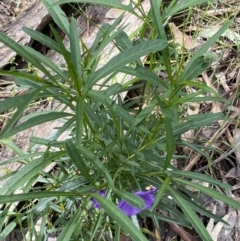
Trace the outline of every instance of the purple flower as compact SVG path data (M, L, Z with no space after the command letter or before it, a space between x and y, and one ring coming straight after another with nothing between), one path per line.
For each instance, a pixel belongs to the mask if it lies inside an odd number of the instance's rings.
M138 191L134 193L136 195L140 197L144 200L145 204L145 206L143 210L147 210L150 209L155 200L155 198L154 193L155 193L157 189L155 188L151 189L153 190L145 191ZM132 206L130 204L123 200L121 200L118 205L119 208L128 216L132 216L137 214L141 212L142 211L140 208ZM93 202L93 206L96 208L100 209L101 207L99 203L93 198L89 199ZM103 197L105 196L105 192L102 190L100 190L96 192Z
M100 209L101 207L99 203L93 198L89 199L93 202L93 206L96 208ZM105 196L105 192L102 190L100 190L96 192L98 193L98 194L103 197Z
M148 191L140 191L133 193L136 195L140 197L144 200L145 204L145 206L144 210L150 209L155 200L155 197L153 193L156 191L156 188L153 189ZM128 216L132 216L137 214L142 211L140 208L132 206L130 204L123 200L121 200L118 205L119 208Z

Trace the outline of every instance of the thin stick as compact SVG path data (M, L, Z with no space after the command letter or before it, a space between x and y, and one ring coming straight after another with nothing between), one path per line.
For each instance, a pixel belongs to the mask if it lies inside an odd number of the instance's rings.
M215 133L215 135L213 135L211 139L204 145L206 146L210 146L214 140L218 137L219 137L223 134L230 124L230 122L226 122L220 127L224 129L219 133ZM194 159L190 161L190 162L184 169L184 171L190 171L195 164L197 163L201 156L201 154L198 154L198 155L194 157ZM234 114L229 117L233 119L236 118L239 114L239 112L238 112L234 113Z
M218 163L225 159L230 155L238 148L240 147L240 143L238 143L235 147L228 152L222 155L215 160L211 163L208 165L202 167L196 170L198 172L202 171L213 165Z

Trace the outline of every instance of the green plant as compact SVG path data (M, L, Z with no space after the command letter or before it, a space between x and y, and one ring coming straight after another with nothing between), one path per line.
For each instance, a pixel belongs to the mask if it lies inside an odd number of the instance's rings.
M230 186L203 174L181 171L171 164L172 158L186 158L177 155L176 146L187 145L202 153L202 149L181 140L181 135L187 131L209 125L213 122L224 118L222 114L206 114L190 116L180 113L186 103L210 100L225 101L217 93L205 85L193 80L209 66L209 60L205 55L208 49L230 25L231 21L227 23L206 43L194 54L189 62L175 74L171 65L171 50L163 24L169 16L175 14L189 6L206 1L183 1L179 4L173 2L160 17L159 11L161 2L151 1L151 11L146 16L138 16L148 20L140 31L138 40L134 45L124 31L124 28L114 31L121 19L122 15L111 25L104 25L100 28L91 48L87 49L77 36L76 23L74 17L69 21L58 5L50 5L51 1L45 0L43 2L57 25L68 37L70 42L69 50L65 47L57 31L51 27L54 40L36 31L26 28L22 29L33 38L63 56L68 70L64 70L33 49L19 44L0 32L0 41L14 50L45 76L41 77L36 72L28 73L20 70L0 71L0 74L13 76L17 84L28 87L27 93L21 96L13 97L1 102L0 112L14 109L16 110L0 134L1 142L15 150L18 156L1 164L20 161L26 163L18 172L11 174L10 178L0 190L0 203L5 204L5 209L2 213L1 232L3 238L18 224L22 227L26 222L33 228L31 234L39 239L51 232L58 236L58 240L119 240L121 233L127 233L135 240L147 240L144 229L139 229L116 205L122 199L137 208L144 209L145 204L141 198L131 193L151 185L158 189L154 202L151 208L140 213L143 218L151 217L155 226L159 228L158 220L173 222L186 227L193 227L204 241L212 239L196 213L218 220L222 220L202 207L196 195L192 201L192 194L186 187L190 186L235 208L240 209L239 203L214 190L215 185L228 190ZM31 137L31 145L45 146L46 150L42 152L35 151L24 153L16 148L9 138L19 132L40 124L62 118L63 124L50 139ZM21 124L15 125L30 103L43 98L52 98L59 102L59 108L49 112L45 111L27 115ZM125 104L121 94L132 88L132 84L142 80L146 81L142 87L144 95L143 104L136 110L129 108L135 101ZM98 70L101 52L112 41L119 50L119 53ZM123 9L135 14L132 4L125 6L116 1L89 1L93 3L99 3ZM134 76L131 80L123 84L117 83L109 84L118 72ZM26 204L22 210L10 212L11 203L25 200ZM169 82L161 79L153 72L161 66L168 74ZM46 173L43 169L54 161L61 172ZM43 218L39 235L33 226L39 218ZM148 55L149 69L143 66L139 58ZM184 87L193 86L197 91L193 94L185 94ZM207 188L190 180L197 180L209 183L212 188ZM98 202L102 208L98 210L93 208L91 198ZM152 32L148 40L143 40L149 25ZM70 133L65 140L59 140L60 135L66 132ZM34 186L35 182L44 183L40 191ZM159 210L170 213L169 217L161 215ZM96 193L101 190L105 191L104 198ZM17 190L22 190L23 194L12 194ZM59 5L69 1L58 1ZM153 232L147 231L150 235L154 236ZM77 0L71 2L86 2Z

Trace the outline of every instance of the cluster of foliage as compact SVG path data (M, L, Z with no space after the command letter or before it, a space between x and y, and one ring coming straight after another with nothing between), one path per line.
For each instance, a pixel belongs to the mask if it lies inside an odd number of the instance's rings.
M215 185L225 190L232 187L204 174L182 171L170 163L173 158L184 161L186 157L177 155L176 146L187 146L204 155L204 147L183 141L180 135L189 130L195 130L224 118L221 113L215 114L200 114L188 116L182 112L188 103L210 100L225 101L208 86L193 80L208 67L211 60L207 55L207 50L232 23L228 22L185 63L178 70L171 67L171 59L176 58L174 48L169 43L164 24L169 17L184 9L205 1L173 1L164 11L161 1L151 0L151 11L140 16L134 11L133 4L123 5L118 0L88 1L88 3L100 3L104 5L125 10L144 20L144 24L139 31L134 44L122 28L115 30L123 15L116 19L112 25L105 24L99 30L91 48L87 48L77 34L76 19L67 17L58 5L69 1L62 0L54 4L49 0L42 0L54 21L70 40L69 50L65 47L57 30L51 27L54 39L34 30L22 28L32 38L63 56L67 67L62 69L40 53L29 47L18 44L0 32L0 41L23 57L36 70L29 73L22 70L0 70L0 74L13 76L17 84L27 87L28 91L23 95L10 98L1 102L0 112L15 109L14 114L4 127L0 135L1 142L13 149L17 156L0 164L4 165L15 162L21 162L24 166L15 173L8 174L3 178L10 178L0 190L0 203L5 205L0 218L1 237L7 236L17 225L22 229L28 225L31 237L41 240L51 232L58 236L58 240L105 240L106 234L112 240L119 240L122 232L131 236L133 240L143 241L147 240L145 233L154 236L152 232L140 228L136 222L136 216L132 216L133 221L118 206L123 203L138 210L135 214L144 219L150 217L156 228L160 230L159 221L174 222L185 227L194 228L202 240L212 240L197 213L220 221L222 220L202 207L196 193L190 191L189 187L211 196L239 210L240 204L215 190ZM60 119L63 123L50 138L31 137L29 152L24 154L9 138L19 132L40 124ZM24 120L17 125L19 119L30 104L38 99L52 98L58 102L59 106L56 110L38 112L24 116ZM129 90L142 79L144 79L142 104L135 110L131 108L135 100L125 103L121 94ZM111 42L119 49L119 53L102 67L98 68L102 50ZM131 80L123 84L117 83L111 84L117 73L124 73L132 76ZM154 188L154 199L150 202L142 197L148 192L144 189L151 184ZM44 172L44 168L54 161L60 171L49 173ZM154 73L160 66L168 75L168 81L163 80ZM13 209L12 203L22 201L26 202L20 210ZM193 86L197 91L193 94L185 94L184 87ZM147 55L149 62L148 68L144 67L140 58ZM211 184L209 189L191 180L197 180ZM36 233L35 224L41 218L40 232ZM68 133L66 140L58 139L63 133ZM38 146L45 146L46 150L42 152L38 151ZM34 186L35 182L42 183L41 189ZM74 2L87 2L83 0L75 0Z

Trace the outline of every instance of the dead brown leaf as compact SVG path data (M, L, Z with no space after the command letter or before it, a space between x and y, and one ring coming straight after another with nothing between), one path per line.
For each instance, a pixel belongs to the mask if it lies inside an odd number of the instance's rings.
M171 23L169 24L175 41L186 49L190 50L191 49L195 48L196 46L196 40L195 40L190 36L185 34L181 31L178 28L174 23Z

